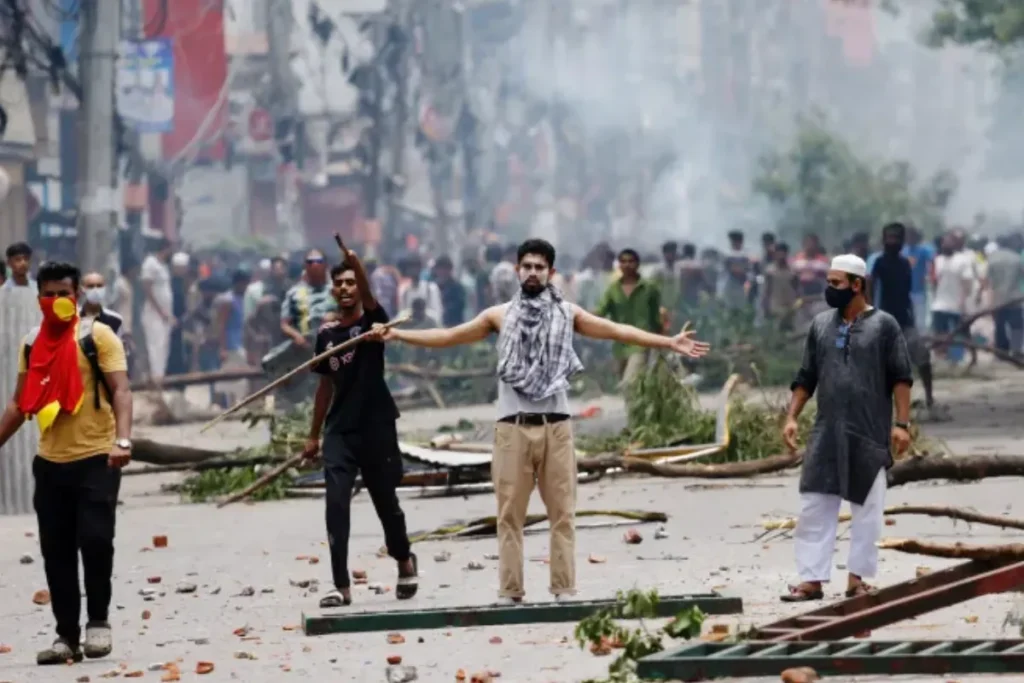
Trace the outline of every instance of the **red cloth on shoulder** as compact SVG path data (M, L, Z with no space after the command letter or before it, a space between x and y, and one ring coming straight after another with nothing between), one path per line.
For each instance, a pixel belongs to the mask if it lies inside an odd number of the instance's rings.
M51 426L59 412L73 414L78 411L84 397L84 385L78 365L78 311L67 321L60 320L53 312L54 298L40 298L45 316L39 332L31 347L25 382L20 396L19 407L23 414L38 417L40 430L45 431Z

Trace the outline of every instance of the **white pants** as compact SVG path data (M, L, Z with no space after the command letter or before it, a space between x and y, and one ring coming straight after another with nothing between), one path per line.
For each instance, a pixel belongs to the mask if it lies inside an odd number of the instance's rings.
M147 306L142 311L141 321L144 331L151 380L158 381L165 377L170 348L170 327L159 315L154 309Z
M814 493L801 493L801 511L795 531L795 549L798 572L801 582L828 582L830 578L842 499L838 496ZM881 469L863 505L852 504L851 541L847 566L850 573L863 578L873 577L877 574L878 552L876 544L880 538L884 522L883 518L887 485L886 470Z

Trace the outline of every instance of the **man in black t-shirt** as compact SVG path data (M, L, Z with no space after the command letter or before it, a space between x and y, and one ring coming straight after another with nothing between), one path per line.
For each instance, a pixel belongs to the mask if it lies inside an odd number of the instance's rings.
M934 406L932 369L929 350L921 338L915 323L913 302L911 298L912 280L912 267L908 258L901 254L905 242L906 228L902 223L889 223L883 229L883 252L875 260L870 276L876 306L894 317L901 326L912 361L918 369L926 395L926 405L930 409Z
M411 552L404 515L395 491L404 473L398 442L396 423L399 413L384 379L384 344L379 341L367 341L319 362L312 371L320 376L315 398L311 429L304 451L308 459L315 459L321 452L321 429L325 425L322 450L326 487L326 521L335 588L320 600L321 609L351 605L350 578L347 563L352 493L356 476L360 474L383 526L388 554L398 562L397 598L408 599L417 594L417 557ZM386 323L389 317L373 296L365 270L353 251L348 251L345 261L331 270L332 294L338 305L338 313L320 327L316 337L315 352L319 354L369 330L374 323Z

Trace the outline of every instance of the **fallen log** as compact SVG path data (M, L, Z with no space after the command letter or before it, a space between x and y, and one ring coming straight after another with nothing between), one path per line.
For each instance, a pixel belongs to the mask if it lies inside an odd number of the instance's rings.
M957 542L952 544L935 543L911 539L884 539L876 544L879 549L892 550L912 554L951 559L965 559L1002 562L1017 561L1024 561L1024 544L1018 543L998 545L973 546Z
M888 487L892 488L914 482L930 480L946 480L962 482L979 480L991 477L1024 476L1024 456L1016 455L986 455L947 456L929 456L913 457L902 460L889 469L887 475Z
M882 514L886 516L909 515L922 515L934 517L940 517L1003 528L1024 529L1024 520L984 514L970 510L946 506L924 505L903 505L887 507ZM761 527L766 531L789 530L796 529L798 518L787 518L778 520L766 520L761 523ZM843 523L851 521L853 516L849 513L843 513L838 516L838 522Z
M230 452L198 448L173 444L160 443L144 438L133 439L132 448L132 457L134 461L148 464L165 466L194 464L224 457L230 455Z
M222 370L207 372L197 372L166 376L159 382L154 382L149 380L133 382L131 386L132 391L164 390L195 385L251 379L257 379L267 376L262 370L251 368L240 368L242 369Z
M946 337L925 336L921 339L929 348L933 348L937 346L960 346L969 349L973 352L981 351L991 354L998 359L1011 364L1019 368L1024 368L1024 360L1017 356L1011 353L1000 349L990 344L982 344L970 339L958 339L951 344ZM972 358L971 366L975 365L976 358Z
M955 338L959 335L968 334L972 325L978 320L984 317L989 316L1005 308L1018 307L1024 304L1024 296L1020 296L1000 304L983 309L963 319L955 329L944 336L945 343L960 343L961 340Z
M421 532L410 535L410 542L414 543L429 540L436 540L448 538L459 538L497 535L497 519L493 516L476 519L452 524L427 532ZM577 510L575 514L576 518L597 517L616 517L638 523L655 523L667 521L668 517L665 513L627 510ZM548 519L547 514L531 514L526 517L524 528L538 524Z
M948 518L961 521L1004 528L1024 530L1024 520L980 513L970 510L946 506L924 505L904 505L888 507L883 514L888 516L909 514Z
M696 464L692 463L672 464L659 464L648 460L611 455L596 456L580 459L578 463L578 471L596 471L616 469L670 478L700 478L715 479L747 477L781 471L799 465L802 460L802 454L784 454L753 460L713 464Z

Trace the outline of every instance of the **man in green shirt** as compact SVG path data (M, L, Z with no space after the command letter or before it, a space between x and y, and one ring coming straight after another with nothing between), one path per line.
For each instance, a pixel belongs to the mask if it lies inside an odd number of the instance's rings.
M617 255L621 276L609 285L598 304L596 314L621 324L630 325L652 333L661 333L661 296L658 286L651 280L642 279L639 272L640 260L638 253L632 249L624 249ZM623 386L628 386L647 366L648 354L647 349L615 343L613 353L618 363Z

